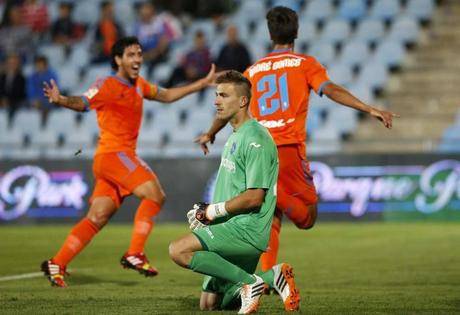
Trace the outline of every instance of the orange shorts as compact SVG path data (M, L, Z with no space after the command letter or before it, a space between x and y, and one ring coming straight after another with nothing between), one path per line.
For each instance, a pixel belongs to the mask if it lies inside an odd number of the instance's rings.
M277 184L279 192L277 196L278 200L277 204L283 204L283 200L279 200L285 195L287 195L291 198L294 197L302 201L302 203L308 206L317 203L317 195L312 176L310 172L309 162L303 158L306 153L301 151L305 149L303 145L288 145L278 146L279 166L279 174ZM289 213L285 213L291 220L301 219L303 218L291 218ZM287 210L280 207L284 212ZM293 213L294 216L298 214Z
M89 202L91 202L97 197L108 196L112 198L117 208L118 208L125 197L131 194L134 189L145 182L155 179L156 176L143 160L142 160L133 152L111 152L109 153L97 154L94 159L93 168L93 172L96 180L94 190Z

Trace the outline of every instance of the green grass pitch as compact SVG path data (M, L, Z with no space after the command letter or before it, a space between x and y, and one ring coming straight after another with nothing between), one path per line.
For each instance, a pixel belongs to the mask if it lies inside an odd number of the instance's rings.
M301 231L288 224L282 230L280 261L288 261L293 265L302 297L301 314L460 314L460 224L399 223L395 224L372 223L350 224L320 223L311 231ZM178 267L170 261L167 252L168 242L188 232L186 225L159 224L152 233L146 252L161 274L154 278L144 278L131 270L123 270L117 262L128 245L131 229L130 225L113 225L109 224L73 262L70 266L71 274L67 279L70 288L64 289L52 288L43 276L16 280L3 280L8 276L38 272L41 261L52 256L61 244L71 226L0 226L0 314L199 314L198 305L202 276ZM262 296L259 314L282 314L283 310L279 296ZM234 311L217 313L234 314Z

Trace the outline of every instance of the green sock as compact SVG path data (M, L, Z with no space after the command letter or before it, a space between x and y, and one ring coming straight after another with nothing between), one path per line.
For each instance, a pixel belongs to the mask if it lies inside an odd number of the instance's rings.
M274 278L274 273L273 269L269 269L269 270L265 272L261 272L255 273L263 279L265 283L269 285L270 288L273 288Z
M241 282L247 284L251 284L255 282L255 280L253 276L237 266L229 262L217 254L212 252L204 251L196 251L193 256L189 267L194 271L199 273L224 279L232 282L237 283Z

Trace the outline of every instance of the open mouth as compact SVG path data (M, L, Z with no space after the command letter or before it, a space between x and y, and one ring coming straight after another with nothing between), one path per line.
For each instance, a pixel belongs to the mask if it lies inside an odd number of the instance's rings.
M140 67L140 65L136 64L137 65L133 65L132 68L132 69L135 73L139 73Z

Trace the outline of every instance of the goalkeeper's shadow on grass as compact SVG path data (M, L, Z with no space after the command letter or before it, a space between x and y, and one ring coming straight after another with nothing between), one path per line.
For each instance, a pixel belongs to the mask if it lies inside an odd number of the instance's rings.
M69 286L78 286L90 284L114 284L125 287L129 287L139 285L139 282L130 280L120 280L108 279L101 277L97 277L90 275L78 274L80 275L72 275L67 278L68 280Z

